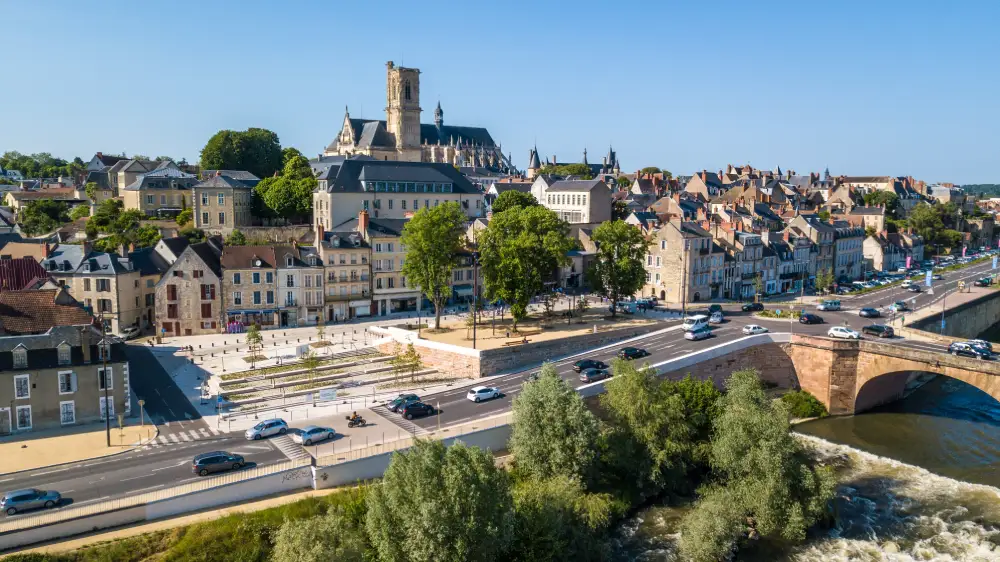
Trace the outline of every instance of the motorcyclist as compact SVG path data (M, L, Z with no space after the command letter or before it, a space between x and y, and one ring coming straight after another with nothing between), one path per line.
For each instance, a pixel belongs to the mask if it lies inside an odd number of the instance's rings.
M358 421L360 418L357 413L358 412L354 411L349 419L351 421Z

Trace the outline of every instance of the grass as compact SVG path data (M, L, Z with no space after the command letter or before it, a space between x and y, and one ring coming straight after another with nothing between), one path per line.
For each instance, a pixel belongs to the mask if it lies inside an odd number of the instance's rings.
M254 356L246 356L242 359L247 363L253 363L267 360L266 356L259 355Z
M779 313L774 310L769 310L765 309L765 310L755 313L756 316L766 318L780 319L797 318L801 317L801 310L794 310L782 309Z
M220 378L224 381L245 378L249 376L265 376L298 370L304 368L299 361L260 369L239 371L230 373L223 374ZM317 367L321 367L350 361L344 361L340 359L326 359L319 362ZM382 355L374 352L361 357L368 359L376 359Z
M341 506L349 513L360 513L368 489L363 486L316 497L310 497L287 504L255 512L233 514L218 519L93 545L69 552L46 554L42 553L14 554L4 559L13 562L144 562L148 561L167 562L209 562L235 560L250 562L265 562L270 559L274 535L285 520L300 520L324 514L333 507Z

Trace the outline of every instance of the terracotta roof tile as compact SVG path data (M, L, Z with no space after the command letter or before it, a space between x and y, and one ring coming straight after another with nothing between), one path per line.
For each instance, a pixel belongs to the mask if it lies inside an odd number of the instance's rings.
M25 291L0 291L0 333L10 335L42 333L55 326L91 325L94 318L76 301L59 289L51 290Z

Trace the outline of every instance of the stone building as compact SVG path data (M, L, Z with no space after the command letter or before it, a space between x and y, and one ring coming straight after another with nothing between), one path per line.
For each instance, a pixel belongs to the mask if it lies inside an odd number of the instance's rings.
M227 323L257 324L263 327L278 327L280 323L280 314L281 307L277 299L277 260L273 246L224 246L221 257L224 315L223 320Z
M333 322L371 315L371 269L370 265L371 249L367 241L359 232L340 230L333 232L326 232L320 225L316 230L316 240L315 245L325 269L325 287L326 321Z
M192 193L192 187L198 183L197 177L178 170L174 168L164 168L140 175L132 182L120 190L126 210L138 210L151 217L164 218L174 218L183 210L193 206Z
M815 246L814 263L814 275L825 274L835 274L834 270L835 266L834 261L835 228L830 224L821 220L816 214L799 214L789 222L788 228L794 229L792 235L803 235L810 239Z
M155 300L157 332L169 337L218 333L222 329L223 303L222 271L220 261L221 247L215 239L205 242L188 245L169 266L155 287Z
M200 182L192 186L192 207L195 226L208 232L225 235L229 234L232 230L252 225L252 198L253 188L260 180L248 172L221 170L214 170Z
M275 246L274 251L277 262L277 277L278 297L281 305L280 324L286 326L315 325L319 321L324 319L323 278L323 267L318 252L313 247L305 248L294 245L292 246Z
M646 282L640 292L640 296L655 297L666 303L695 302L717 297L722 281L724 255L713 242L712 235L696 223L670 219L650 235L651 243L646 259Z
M611 220L611 191L602 180L579 180L563 179L552 176L538 176L532 186L531 193L540 204L553 211L562 219L571 224L596 224Z

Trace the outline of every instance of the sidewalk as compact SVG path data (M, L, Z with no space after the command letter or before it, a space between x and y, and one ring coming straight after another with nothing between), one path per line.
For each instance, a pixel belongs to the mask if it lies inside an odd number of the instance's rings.
M107 446L105 423L91 423L70 428L57 428L14 435L0 439L0 456L3 460L0 474L5 474L55 465L107 456L130 451L156 438L158 434L158 428L148 422L142 427L137 419L127 418L129 422L121 432L113 419L111 430L111 447Z

